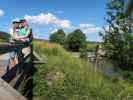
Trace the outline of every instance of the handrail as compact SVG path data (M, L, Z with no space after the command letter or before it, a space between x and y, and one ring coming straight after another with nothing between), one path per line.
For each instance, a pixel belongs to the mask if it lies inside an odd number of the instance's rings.
M15 51L15 49L19 50L23 50L22 49L27 47L30 46L26 43L16 42L18 43L14 42L16 43L0 43L0 55L3 54L1 55L6 54L7 54L11 52ZM22 58L22 60L18 63L27 63L27 59L28 59L28 63L42 64L46 63L33 49L32 45L31 48L31 49L29 53L29 54Z
M6 82L0 78L0 100L28 100L18 92L8 84L6 83L8 82Z
M5 54L9 54L9 58L10 57L10 53L16 50L20 50L18 51L22 52L22 49L28 47L27 43L4 43L0 44L0 55L3 55L1 56L6 57ZM22 64L26 63L31 63L32 61L33 51L31 47L30 53L29 51L28 55L23 56L21 57L18 53L18 59L17 57L18 61L18 64L17 65L13 66L16 67L18 65L20 66ZM9 74L12 69L10 65L10 59L6 58L8 63L9 63L9 64L1 66L1 69L3 66L4 70L3 71L5 72L0 73L0 76L6 75L8 72ZM6 59L2 58L0 59L4 59L4 60L1 61L4 61ZM2 62L0 62L0 63L4 63ZM27 61L28 59L28 62Z
M3 93L9 93L6 95L10 95L9 96L11 100L19 100L17 99L24 100L28 100L16 91L20 86L21 88L21 84L23 83L21 83L28 74L32 69L33 67L33 65L30 58L33 58L32 57L32 51L33 51L31 47L31 52L27 53L29 54L24 57L21 58L23 59L19 61L18 64L17 64L13 67L9 66L11 67L7 66L0 66L2 68L2 67L5 68L0 70L3 71L1 70L5 71L1 73L1 76L0 77L5 81L10 84L10 87L8 87L9 89L4 88L6 87L2 88L3 90L0 91L0 92L4 90L6 91L2 92ZM19 50L23 50L21 49L25 48L29 46L25 43L1 43L0 46L0 56L1 54L3 55L7 54L11 52L15 51L16 47ZM3 100L5 100L10 99L8 98L6 98L5 95L1 94L3 95L3 97L1 96ZM5 86L3 85L3 83L1 87ZM27 60L28 58L28 62L27 64ZM15 89L12 88L13 86ZM11 87L12 89L10 89ZM30 62L29 60L30 59Z
M2 54L14 51L15 48L19 48L20 50L28 46L27 45L26 43L0 43L0 54Z
M2 73L0 77L5 81L8 83L17 90L19 90L20 87L23 86L23 83L26 79L26 82L28 78L31 77L36 70L35 66L33 65L38 64L43 64L47 62L42 61L45 59L42 59L34 50L33 52L33 48L31 44L31 49L29 53L27 53L29 54L24 56L23 55L22 60L19 61L18 64L17 64L13 67L11 67L7 66L6 70L4 65L3 67L4 69L4 73ZM25 43L3 43L1 44L0 45L0 55L3 54L1 55L5 55L15 50L16 47L19 50L23 50L21 49L25 48L29 46ZM26 90L26 93L28 93L31 89L30 90ZM22 100L25 100L25 98L23 99L22 97ZM33 97L28 97L31 98ZM27 82L26 84L28 84Z

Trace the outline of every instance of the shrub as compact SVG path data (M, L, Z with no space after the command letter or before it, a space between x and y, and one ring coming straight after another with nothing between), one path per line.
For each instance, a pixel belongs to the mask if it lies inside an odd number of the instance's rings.
M80 30L78 29L74 31L73 32L68 34L66 42L69 50L74 51L79 51L79 49L85 47L86 45L86 38L85 34Z
M80 55L81 58L87 59L88 55L87 50L86 48L81 48L79 49Z
M51 34L49 40L50 38L50 42L58 43L63 45L65 40L65 32L61 29L58 30L58 31Z

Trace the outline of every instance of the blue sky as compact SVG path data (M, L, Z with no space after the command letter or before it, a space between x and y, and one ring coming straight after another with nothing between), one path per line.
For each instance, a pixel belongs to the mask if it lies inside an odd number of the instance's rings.
M67 33L72 31L78 28L82 30L86 35L88 40L93 41L100 41L101 39L98 35L98 31L101 31L104 24L104 18L106 15L106 4L107 0L0 0L0 30L8 32L11 25L12 20L16 19L20 19L25 18L28 20L30 25L33 29L34 36L38 38L44 39L48 39L49 35L50 34L60 28L63 28Z

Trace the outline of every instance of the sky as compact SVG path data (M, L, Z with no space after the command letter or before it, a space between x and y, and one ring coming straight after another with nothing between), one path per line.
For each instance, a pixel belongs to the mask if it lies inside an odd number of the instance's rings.
M103 27L105 23L104 18L106 15L106 4L108 0L0 0L0 31L10 32L9 31L11 27L11 24L13 20L23 19L23 18L27 20L28 21L30 26L33 30L34 37L42 39L46 39L48 40L50 34L57 31L57 29L63 28L66 33L67 34L75 30L76 29L80 29L83 31L87 38L87 40L94 41L101 41L101 37L98 34L99 31L102 31L102 27Z

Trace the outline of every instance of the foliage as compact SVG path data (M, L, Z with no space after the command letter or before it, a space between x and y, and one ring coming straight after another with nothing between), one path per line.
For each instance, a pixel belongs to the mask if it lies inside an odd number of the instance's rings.
M50 39L49 37L50 42L57 43L62 45L67 49L71 50L72 51L79 51L79 49L84 47L86 44L86 37L84 33L80 30L78 29L70 33L66 36L65 32L61 29L58 30L58 31L50 35Z
M107 54L108 58L112 60L115 65L120 67L121 68L127 69L131 69L133 65L133 52L132 54L133 48L133 33L131 29L130 18L125 15L123 11L123 5L124 7L122 0L111 0L109 4L108 5L108 9L107 14L108 16L106 20L108 25L108 28L104 28L105 32L100 35L102 36L104 41L104 45L107 51Z
M58 31L51 34L50 37L50 42L59 43L60 44L64 44L65 36L65 32L61 29L58 30Z
M86 47L86 38L85 34L80 30L78 29L72 32L73 33L68 34L66 42L68 46L68 50L69 49L73 51L79 51L79 49L84 47L85 45Z
M85 48L81 48L79 49L80 53L80 57L86 59L87 59L88 54L87 53L87 49Z
M114 83L112 81L105 77L99 72L97 71L96 73L92 68L93 66L89 63L85 62L85 61L78 58L73 57L71 54L66 51L60 46L56 44L54 44L43 42L35 41L34 44L34 48L45 60L45 55L47 59L47 63L42 65L36 65L37 71L34 75L33 78L34 87L33 88L33 92L34 100L115 100L117 97L118 99L117 100L121 100L118 96L124 89L130 86L131 88L132 86L132 85L124 81L118 81ZM60 72L62 73L64 77L60 80L54 81L48 80L45 78L48 72ZM53 83L49 85L49 81Z
M128 87L126 88L118 94L117 98L114 100L132 100L133 98L133 87Z
M9 40L10 35L9 34L4 32L0 32L0 42L8 42Z

